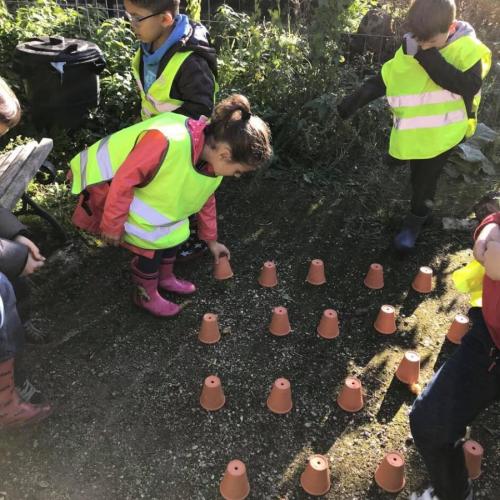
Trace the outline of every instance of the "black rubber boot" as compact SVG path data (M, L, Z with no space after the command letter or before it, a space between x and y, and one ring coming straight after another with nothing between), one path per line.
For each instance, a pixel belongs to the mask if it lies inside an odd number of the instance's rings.
M414 250L415 245L423 226L429 218L429 215L425 216L418 216L410 213L405 220L402 228L394 239L394 246L397 251L401 253L408 253Z

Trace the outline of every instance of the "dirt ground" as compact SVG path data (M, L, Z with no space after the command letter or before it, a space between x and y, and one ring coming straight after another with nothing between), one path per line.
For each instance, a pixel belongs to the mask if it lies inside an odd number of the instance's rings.
M416 349L422 357L422 385L455 348L443 338L454 315L468 312L467 297L456 294L451 284L451 273L470 260L470 232L442 232L441 217L466 215L475 200L491 185L491 180L473 187L444 179L435 221L427 227L417 253L404 260L397 259L389 245L404 212L406 193L401 194L406 172L400 167L385 182L353 172L346 181L339 180L323 188L275 174L259 180L227 180L219 196L220 239L231 248L235 278L223 283L212 279L210 258L178 266L178 274L196 282L200 289L179 317L169 320L156 319L131 306L128 264L130 257L125 251L87 245L79 239L53 253L47 266L34 280L35 315L38 325L52 332L50 344L29 347L27 357L34 380L57 406L52 418L36 428L0 437L0 490L6 491L8 500L217 499L220 477L230 459L239 458L247 464L252 499L308 499L298 483L308 455L321 452L330 458L332 487L325 499L402 499L427 483L424 468L411 440L407 416L415 395L392 377L405 349ZM499 406L495 404L475 421L470 434L486 448L482 475L475 483L478 498L496 500L500 497ZM406 460L407 487L398 495L383 494L373 481L374 470L386 451L402 451ZM336 404L337 393L347 375L358 375L365 389L365 408L355 415L344 412ZM280 376L291 380L295 408L282 417L269 412L264 404L273 381ZM227 400L224 409L208 414L198 403L203 379L211 373L221 377ZM214 347L200 344L196 337L203 313L217 312L223 337ZM383 303L395 305L398 315L398 333L386 337L375 333L372 325L378 310ZM324 308L336 308L340 319L341 336L330 341L319 338L314 331ZM273 306L288 306L293 333L279 339L266 332ZM436 274L436 289L427 296L411 291L410 282L420 265L430 265ZM276 260L280 285L274 289L261 289L256 280L262 261ZM315 288L304 281L310 258L324 259L329 283ZM371 262L384 264L386 287L373 292L363 287L363 278Z

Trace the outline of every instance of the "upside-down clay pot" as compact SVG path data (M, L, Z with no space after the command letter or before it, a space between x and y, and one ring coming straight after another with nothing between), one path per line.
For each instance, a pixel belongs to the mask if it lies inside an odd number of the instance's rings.
M337 398L337 403L344 411L351 412L356 412L362 409L364 405L363 398L361 381L355 377L347 377L341 390Z
M406 351L397 369L395 374L398 379L402 382L409 385L418 383L420 371L420 358L419 354L413 351Z
M376 263L372 263L364 280L365 286L371 289L377 290L384 287L384 276L383 265Z
M258 281L261 286L266 287L274 287L278 284L277 276L277 272L276 267L274 262L270 261L265 261L261 269Z
M394 307L390 305L382 305L375 322L374 325L375 330L382 334L388 335L396 332L395 311Z
M468 473L470 479L476 479L480 476L481 472L481 464L483 456L484 451L482 446L477 442L473 440L467 440L463 445L463 447L465 462Z
M225 402L225 396L222 387L221 383L220 378L214 375L209 375L204 381L202 392L200 398L200 405L206 410L210 411L214 411L218 410L224 406Z
M421 266L418 273L414 279L412 283L412 288L416 291L420 293L430 293L432 290L432 282L433 272L431 268L426 266Z
M377 467L375 474L375 480L379 487L388 492L392 493L396 493L402 490L405 485L405 462L403 456L396 452L391 452L387 454Z
M215 279L220 280L225 280L230 278L234 276L229 260L229 258L225 255L219 257L219 262L214 264L214 275Z
M339 329L338 316L336 311L332 309L326 309L323 313L322 317L319 324L317 328L317 333L323 338L327 339L331 339L336 338L339 334Z
M280 414L285 414L291 411L293 404L292 400L291 383L285 378L277 378L273 384L271 391L267 400L267 406L273 413Z
M222 480L220 484L220 493L225 500L244 500L249 494L250 488L245 465L241 460L232 460L228 464Z
M309 270L306 279L307 282L313 285L321 285L326 283L326 279L323 260L318 259L313 259L310 264Z
M305 492L313 496L320 496L324 495L329 491L331 486L330 479L330 474L327 457L317 454L309 457L307 466L301 475L300 480L301 485Z
M280 306L274 308L271 322L269 328L270 333L276 336L284 336L290 333L291 329L288 316L288 310L284 307Z
M198 336L199 341L205 344L213 344L219 341L221 337L218 324L218 315L211 313L206 313L203 317L202 322Z
M455 316L454 320L450 326L448 331L446 337L449 341L455 344L460 344L463 337L469 330L469 318L465 315L459 314Z

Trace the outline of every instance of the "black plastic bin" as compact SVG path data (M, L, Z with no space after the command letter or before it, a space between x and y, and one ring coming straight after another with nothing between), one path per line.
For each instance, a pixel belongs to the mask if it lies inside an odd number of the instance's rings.
M14 55L14 68L24 81L26 92L32 109L35 125L39 128L49 127L55 125L70 129L77 128L81 123L89 109L94 108L99 105L99 75L106 65L100 48L93 43L83 40L52 36L31 39L18 45Z

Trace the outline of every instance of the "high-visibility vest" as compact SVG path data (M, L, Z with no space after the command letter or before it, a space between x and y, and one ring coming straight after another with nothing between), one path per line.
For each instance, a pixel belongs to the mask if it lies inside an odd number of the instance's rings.
M391 156L403 160L432 158L454 147L465 137L473 136L477 123L476 116L480 101L480 92L475 96L472 105L471 116L468 116L464 100L461 96L444 89L435 83L416 59L412 56L406 55L401 47L392 59L382 66L382 77L386 86L386 95L393 114L393 127L391 133L389 151ZM480 60L482 64L482 79L486 76L491 66L491 51L474 36L462 36L439 50L446 61L462 72L468 70Z
M475 260L473 260L464 267L453 272L452 276L453 282L458 291L470 294L470 302L473 307L482 307L482 300L483 282L485 274L485 269L483 265Z
M189 237L189 216L199 211L221 183L222 177L211 177L198 172L192 164L192 144L186 117L173 113L165 113L124 129L100 140L73 158L70 164L73 175L72 194L79 194L89 186L111 180L128 156L141 136L149 130L159 130L168 141L168 150L159 169L152 180L145 187L135 187L128 217L124 227L124 241L144 249L164 249L178 245Z
M170 59L159 77L155 80L146 93L142 84L140 74L141 51L137 50L132 62L132 68L133 74L139 88L141 99L141 119L145 120L161 113L173 111L182 106L183 102L182 100L172 98L170 95L173 81L184 61L193 53L192 51L176 52Z

